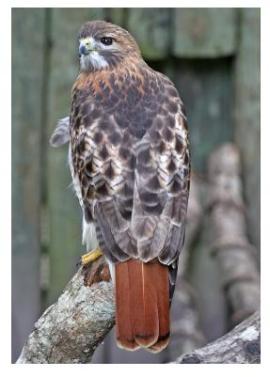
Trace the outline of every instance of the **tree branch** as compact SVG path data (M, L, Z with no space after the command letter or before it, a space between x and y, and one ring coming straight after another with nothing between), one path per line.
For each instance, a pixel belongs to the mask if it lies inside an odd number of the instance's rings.
M260 304L260 281L258 268L256 258L257 250L248 242L244 201L242 196L241 165L240 157L238 148L233 144L227 143L216 149L211 155L209 159L208 174L209 180L208 201L212 239L211 249L217 259L221 274L223 286L232 309L232 320L234 324L239 323L257 310Z
M251 364L260 363L260 316L259 312L254 313L254 314L237 326L231 331L215 341L191 353L186 354L178 358L175 363L191 364L204 363L202 364L218 363L222 364L229 363L236 363L240 364L249 363Z
M112 285L110 278L108 267L102 257L96 263L86 268L80 268L68 285L56 303L48 308L37 322L22 351L17 363L89 363L96 348L103 340L114 324L114 302ZM232 331L210 344L191 353L186 354L177 359L175 363L260 363L260 325L259 312L256 313L236 327Z
M33 331L26 342L17 363L89 363L96 348L103 340L106 335L114 325L114 302L112 285L108 268L104 258L99 258L95 263L88 267L80 268L79 270L68 284L56 303L49 307L43 314L36 324Z
M202 331L199 316L196 293L187 277L188 273L188 267L190 263L190 257L192 245L198 236L203 214L200 198L200 183L196 176L192 175L188 209L187 214L187 218L185 242L184 247L180 254L178 275L173 300L171 311L171 337L168 349L168 354L169 360L175 360L179 355L193 350L206 344L206 339Z

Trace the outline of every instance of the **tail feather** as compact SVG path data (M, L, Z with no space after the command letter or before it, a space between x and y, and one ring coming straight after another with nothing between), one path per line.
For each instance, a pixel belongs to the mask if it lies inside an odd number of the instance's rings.
M158 313L156 292L154 288L153 283L151 280L150 268L150 264L146 264L136 260L131 260L128 264L130 283L130 297L131 299L130 304L132 312L131 313L131 319L136 343L142 347L149 347L157 341L159 332L158 319Z
M130 350L134 350L140 347L146 348L152 352L158 352L165 348L168 343L169 337L169 283L168 268L157 261L146 263L133 259L116 264L115 272L116 294L116 332L118 345L122 348Z
M117 343L119 347L124 349L135 350L139 348L139 347L135 341L133 330L131 322L131 315L129 301L130 303L129 275L128 277L128 265L124 262L118 264L116 269L115 278L115 283L117 287L116 292L116 306L117 310L116 317L116 333ZM117 304L120 302L120 305Z
M168 269L165 265L158 264L156 268L152 273L154 275L158 274L160 279L155 279L157 295L157 299L159 318L159 335L156 343L149 349L153 352L159 352L166 348L169 342L170 331L169 302L169 283L164 285L164 282L168 281Z

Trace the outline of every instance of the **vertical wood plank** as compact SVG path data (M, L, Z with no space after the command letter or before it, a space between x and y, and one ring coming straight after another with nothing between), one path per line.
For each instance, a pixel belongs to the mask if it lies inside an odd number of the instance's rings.
M239 48L237 56L235 69L236 99L235 108L236 112L235 139L241 150L243 166L245 196L247 201L248 211L248 225L251 241L256 245L259 250L260 246L260 9L242 9L240 12L240 23L241 27Z
M12 9L12 101L13 105L12 110L12 231L13 235L12 244L12 321L13 361L16 359L26 338L39 314L40 308L40 280L39 273L40 251L40 210L41 174L40 157L42 97L43 71L43 60L45 13L44 9Z
M82 250L81 241L81 212L78 201L70 185L71 179L67 161L67 146L57 149L51 149L48 144L48 170L47 174L48 190L49 247L50 265L50 283L48 295L48 303L52 303L57 297L74 272ZM102 9L63 9L52 8L51 13L51 52L50 65L48 113L48 141L58 119L69 114L70 110L70 91L78 72L78 52L77 37L79 29L84 22L93 19L98 19L102 17Z
M191 8L189 9L179 8L173 12L174 20L174 27L173 38L174 36L173 51L174 55L178 57L192 58L205 57L214 57L229 56L235 53L237 46L237 24L236 20L237 12L234 8Z
M128 18L126 26L129 32L133 35L137 42L145 59L149 59L153 60L167 58L170 46L170 36L171 14L170 9L162 8L133 8L128 10Z
M184 102L187 114L191 144L192 164L192 169L200 172L204 172L206 168L206 162L209 155L218 144L232 140L233 136L233 123L232 119L233 105L233 84L231 75L232 63L230 59L211 59L197 60L179 60L175 61L174 68L175 83Z
M116 24L125 28L126 26L127 21L128 9L126 8L107 8L103 11L105 11L105 20L112 23Z

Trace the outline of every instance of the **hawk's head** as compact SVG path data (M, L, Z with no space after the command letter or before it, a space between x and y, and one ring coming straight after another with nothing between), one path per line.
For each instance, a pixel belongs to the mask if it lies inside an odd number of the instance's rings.
M124 29L116 25L103 21L93 21L83 24L79 33L79 49L81 70L86 71L102 69L116 65L126 59L131 57L140 58L140 52L137 44L133 37Z

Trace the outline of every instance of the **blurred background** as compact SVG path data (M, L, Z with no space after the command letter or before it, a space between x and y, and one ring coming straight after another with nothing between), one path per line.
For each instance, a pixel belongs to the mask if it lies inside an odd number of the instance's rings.
M95 353L93 363L160 363L172 360L182 352L192 349L219 337L257 308L259 304L260 190L260 9L234 8L150 9L130 8L82 9L32 8L25 9L13 8L12 13L12 216L12 361L16 360L28 335L32 331L34 323L46 308L55 301L77 269L76 265L83 250L81 243L81 215L78 202L70 186L71 180L67 162L67 146L57 149L50 148L48 141L58 119L69 114L71 87L78 73L77 34L82 23L94 19L104 19L126 27L136 39L145 59L151 67L168 75L177 87L186 107L190 132L193 176L189 213L187 239L172 315L174 334L169 348L156 356L143 351L130 353L118 349L115 344L113 331Z

